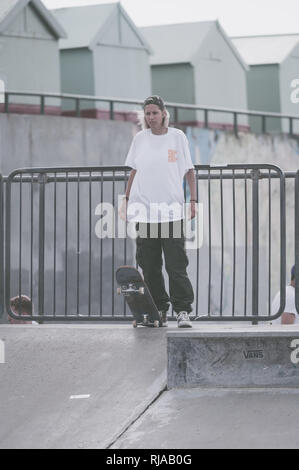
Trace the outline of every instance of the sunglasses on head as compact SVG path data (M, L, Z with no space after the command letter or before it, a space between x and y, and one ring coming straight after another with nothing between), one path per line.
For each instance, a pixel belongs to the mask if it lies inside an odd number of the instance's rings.
M147 98L144 102L143 107L147 106L145 105L153 104L158 105L158 106L163 108L165 107L164 102L162 98L158 96L154 96Z

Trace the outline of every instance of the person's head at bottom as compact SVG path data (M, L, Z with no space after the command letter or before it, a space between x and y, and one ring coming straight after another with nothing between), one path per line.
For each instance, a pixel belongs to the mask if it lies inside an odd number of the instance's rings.
M16 315L22 317L31 316L33 311L31 299L28 296L24 295L20 295L22 296L17 296L10 299L10 304L12 312ZM9 316L8 315L8 320L10 324L32 324L31 320L21 319L15 319Z

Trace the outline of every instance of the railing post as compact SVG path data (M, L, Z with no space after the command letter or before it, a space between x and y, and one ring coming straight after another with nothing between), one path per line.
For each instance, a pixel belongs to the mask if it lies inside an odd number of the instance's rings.
M112 101L109 102L110 114L110 120L114 120L114 102Z
M299 280L299 169L296 174L295 183L295 278ZM297 313L299 313L299 282L295 282L295 302Z
M177 124L178 124L178 109L176 106L174 109L174 123Z
M80 117L80 99L78 98L75 99L76 105L76 117Z
M45 250L45 184L47 176L41 172L39 175L39 236L39 250L38 273L38 315L43 316L44 314L44 288Z
M204 128L208 129L208 111L206 108L204 111Z
M42 95L40 97L40 114L43 115L45 114L45 97L46 96Z
M265 134L266 132L266 117L264 114L262 117L262 133Z
M5 306L7 312L10 308L10 293L11 271L11 245L10 247L11 239L11 180L9 177L6 182L5 210L5 243L4 247L5 251L5 269L4 273L5 277Z
M292 137L293 133L293 118L290 117L289 120L289 133Z
M7 92L5 92L5 99L4 112L7 113L9 112L9 93Z
M236 112L233 113L234 123L234 133L237 138L238 138L238 117Z
M252 176L252 317L258 316L259 308L259 170L252 170L251 174ZM253 320L251 324L258 324L258 320Z
M1 174L0 176L0 318L3 316L4 312L4 300L5 296L4 279L4 227L3 206L3 188L4 190L3 182L3 178Z

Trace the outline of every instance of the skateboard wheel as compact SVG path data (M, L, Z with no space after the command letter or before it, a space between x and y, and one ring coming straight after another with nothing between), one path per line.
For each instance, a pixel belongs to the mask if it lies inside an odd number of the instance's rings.
M140 287L138 290L140 294L144 294L144 287Z
M120 295L121 293L121 288L119 287L117 287L117 294Z
M160 323L160 322L161 321L158 320L154 321L154 326L155 328L159 327Z
M133 326L133 328L137 328L137 322L135 319L132 324Z

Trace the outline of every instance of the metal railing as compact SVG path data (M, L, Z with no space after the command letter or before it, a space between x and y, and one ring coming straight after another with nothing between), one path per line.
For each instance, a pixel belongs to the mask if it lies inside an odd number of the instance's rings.
M270 112L265 112L250 110L233 109L221 107L202 106L170 102L166 102L167 109L173 110L173 125L180 125L179 111L203 111L203 124L204 128L210 128L213 122L208 117L213 113L220 113L232 115L232 121L231 125L236 136L238 136L239 120L239 116L256 117L260 118L261 124L261 131L263 134L267 132L267 120L274 118L279 120L286 119L288 122L288 132L290 136L294 135L294 121L299 122L299 115L293 115ZM83 95L60 93L44 93L13 91L4 92L4 112L9 114L10 104L10 97L14 96L35 97L39 98L39 104L40 114L45 114L46 99L63 99L75 102L75 116L81 117L81 102L100 102L109 104L109 119L114 121L115 115L115 104L142 106L143 100L133 100L110 97Z
M124 193L130 169L122 166L108 167L42 168L15 170L6 179L6 230L5 295L7 312L14 318L21 318L10 311L10 297L27 294L33 301L35 312L31 319L39 321L76 321L127 320L132 317L122 297L116 296L115 271L118 266L124 264L135 265L135 241L122 232L117 215L118 197ZM213 166L195 166L198 202L202 205L203 220L200 226L201 234L195 231L195 236L202 238L203 243L195 249L188 249L189 264L188 272L195 291L194 314L200 321L250 321L254 323L278 318L284 310L286 275L286 223L285 176L279 168L273 165L225 165ZM271 312L271 300L274 290L281 289L280 311ZM185 194L188 201L187 188L185 184Z
M0 318L3 316L5 308L4 307L5 294L4 285L4 199L3 201L4 189L3 177L0 173Z
M294 193L295 197L294 205L295 209L295 229L294 233L295 237L295 276L296 280L299 279L299 170L298 170L295 175L295 189ZM298 315L299 313L299 282L295 282L295 304Z

